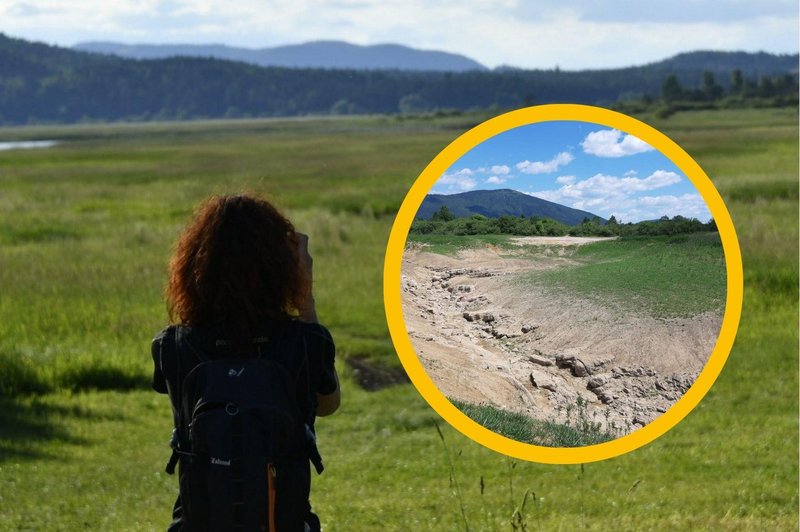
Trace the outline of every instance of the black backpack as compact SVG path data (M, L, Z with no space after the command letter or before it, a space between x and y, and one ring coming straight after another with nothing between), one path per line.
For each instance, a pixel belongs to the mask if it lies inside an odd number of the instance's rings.
M254 339L252 354L233 351L225 352L227 342L218 340L216 344L223 357L211 358L179 331L175 338L189 347L200 362L183 377L177 390L180 401L172 443L173 452L166 470L172 475L176 463L180 461L180 494L183 531L226 531L230 530L283 532L309 530L307 522L315 519L308 504L310 485L309 458L319 474L323 469L313 433L306 423L312 405L308 388L308 362L303 336L302 345L303 359L297 374L292 374L275 357L274 349L288 348L287 342L273 346L266 337ZM298 401L297 392L301 379L305 379L306 400ZM312 523L310 530L319 525Z

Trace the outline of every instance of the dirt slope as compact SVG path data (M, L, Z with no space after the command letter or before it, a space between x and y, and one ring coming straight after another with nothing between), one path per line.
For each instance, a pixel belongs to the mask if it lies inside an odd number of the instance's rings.
M657 319L553 289L538 288L514 281L517 276L530 270L555 268L571 264L564 246L584 244L598 239L523 237L517 243L549 246L547 257L534 259L509 257L492 246L461 251L456 258L430 253L419 247L410 247L404 254L402 274L403 313L411 341L424 367L442 392L449 397L473 403L489 403L506 410L523 412L539 419L564 422L579 396L588 402L587 414L596 421L616 428L619 435L639 428L667 410L692 384L713 349L721 323L721 316L710 313L688 319Z

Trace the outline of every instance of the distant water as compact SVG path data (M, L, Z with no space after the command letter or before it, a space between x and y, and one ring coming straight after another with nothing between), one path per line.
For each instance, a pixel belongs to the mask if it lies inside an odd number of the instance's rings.
M22 141L0 142L0 151L19 149L26 149L47 148L52 147L58 144L58 141L52 140L36 140L34 141Z

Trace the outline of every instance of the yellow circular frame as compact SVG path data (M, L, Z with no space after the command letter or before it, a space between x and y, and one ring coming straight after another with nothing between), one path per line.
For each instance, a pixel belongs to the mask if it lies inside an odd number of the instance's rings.
M587 463L614 457L646 445L672 428L694 408L709 390L721 371L732 347L740 319L743 293L743 273L740 249L732 220L720 195L704 171L680 146L656 129L633 118L610 110L584 105L556 104L524 108L501 115L482 123L458 137L435 157L419 176L404 199L393 225L387 247L384 266L384 304L392 341L403 365L414 385L434 410L456 429L473 440L493 450L515 458L542 463L561 464ZM621 437L604 443L583 447L559 448L531 445L507 438L487 429L462 413L439 391L422 366L409 339L403 317L401 299L401 267L403 251L412 221L425 196L442 174L463 155L483 141L516 127L547 121L580 121L611 127L633 135L646 142L666 155L692 182L704 199L718 227L726 260L727 280L727 296L722 326L715 346L704 368L692 386L668 411L640 429Z

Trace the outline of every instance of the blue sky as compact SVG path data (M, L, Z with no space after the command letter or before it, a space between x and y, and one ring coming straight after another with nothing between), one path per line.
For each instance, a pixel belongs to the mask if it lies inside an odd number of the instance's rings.
M536 0L247 0L11 0L0 0L0 33L67 46L86 40L112 40L130 43L217 43L254 48L328 39L344 40L363 45L389 42L464 54L490 67L504 64L528 68L552 68L573 69L617 67L656 61L680 52L695 50L736 50L793 53L798 52L798 4L796 0L661 0L657 3L638 0Z
M614 215L623 223L680 215L705 221L712 217L704 201L688 178L664 155L636 137L601 125L575 121L552 121L532 124L512 129L488 139L465 154L449 168L431 189L431 193L450 194L474 190L512 189L570 207L591 212L605 218Z

